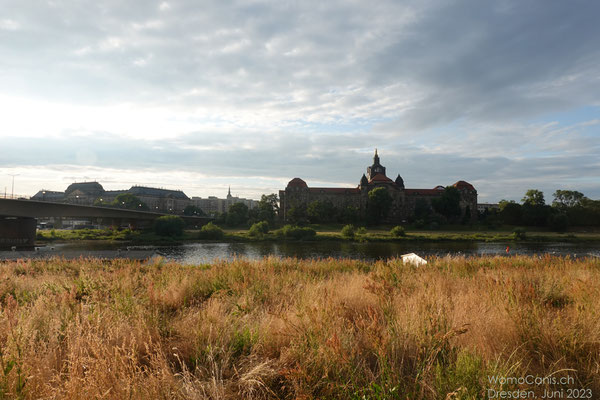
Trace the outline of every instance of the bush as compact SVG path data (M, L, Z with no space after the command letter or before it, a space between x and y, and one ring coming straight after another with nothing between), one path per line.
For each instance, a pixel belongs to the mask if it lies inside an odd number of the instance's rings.
M406 236L406 234L405 229L401 226L396 226L392 228L390 232L392 236L397 237L402 237Z
M203 226L200 231L198 235L198 239L208 239L217 240L223 238L224 234L223 230L219 227L211 222Z
M548 224L553 231L561 233L566 232L569 225L569 220L567 215L563 213L557 213L559 214L554 214L550 216L548 220Z
M361 235L366 235L367 233L367 229L364 227L360 227L356 232L356 234Z
M341 230L341 233L342 237L349 239L353 239L355 235L355 227L351 224L347 224L349 225L345 225Z
M301 227L289 225L285 225L284 227L277 231L277 235L287 238L302 240L308 240L313 238L316 236L316 232L314 229L307 227Z
M185 223L181 217L173 215L167 216L162 216L156 219L154 223L154 230L157 235L164 236L169 236L173 237L182 235Z
M259 222L255 223L250 227L249 231L249 235L253 237L261 237L269 231L269 227L268 222L264 221Z
M522 240L526 239L526 232L524 228L516 228L513 232L512 236L514 240Z

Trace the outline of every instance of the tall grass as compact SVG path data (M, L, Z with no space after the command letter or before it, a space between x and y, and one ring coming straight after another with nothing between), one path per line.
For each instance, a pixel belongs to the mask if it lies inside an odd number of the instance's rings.
M0 398L221 399L249 398L450 399L486 399L488 389L514 389L518 386L490 382L488 377L567 376L574 378L573 388L590 388L597 397L600 390L600 260L519 256L486 258L436 258L424 268L410 267L395 259L371 263L332 259L318 260L278 259L218 261L209 265L185 266L160 260L141 262L125 260L76 259L22 260L0 263ZM528 388L541 393L548 385Z

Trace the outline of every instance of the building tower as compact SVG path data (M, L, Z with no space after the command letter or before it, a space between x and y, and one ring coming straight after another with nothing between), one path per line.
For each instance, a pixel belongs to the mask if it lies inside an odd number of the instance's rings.
M380 164L380 160L377 151L377 149L375 149L375 154L373 160L373 165L368 167L367 170L367 177L369 181L375 176L379 174L386 176L386 168L384 167Z

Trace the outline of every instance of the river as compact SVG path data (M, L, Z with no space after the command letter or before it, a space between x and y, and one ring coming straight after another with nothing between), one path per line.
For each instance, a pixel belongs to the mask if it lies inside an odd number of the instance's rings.
M276 242L224 243L193 243L176 246L127 246L122 244L84 243L53 244L38 248L34 251L0 251L0 260L26 258L43 258L57 256L69 259L83 257L146 259L159 256L169 260L187 264L197 264L208 263L216 259L231 259L237 257L256 259L268 256L310 258L325 258L329 257L371 260L391 258L408 253L416 253L424 257L431 256L458 255L472 256L487 255L533 255L550 254L562 256L581 257L593 256L600 257L600 243L596 242L577 243L555 242L542 243L524 242L495 243L483 242L417 242L363 243L330 241L332 242Z

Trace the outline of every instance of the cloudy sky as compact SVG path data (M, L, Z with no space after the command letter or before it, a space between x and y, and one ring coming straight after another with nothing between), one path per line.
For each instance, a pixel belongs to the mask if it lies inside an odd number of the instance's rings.
M63 190L73 181L98 180L107 189L126 188L134 184L183 189L190 196L225 195L230 184L234 195L253 198L282 189L292 177L302 177L311 186L356 186L377 148L391 178L400 172L408 188L430 188L465 180L477 187L480 202L521 198L528 188L542 189L550 202L555 189L577 189L592 198L600 198L600 23L600 3L592 1L526 0L311 1L73 0L1 0L0 23L0 189L11 194L13 174L15 194L33 195L38 189Z

